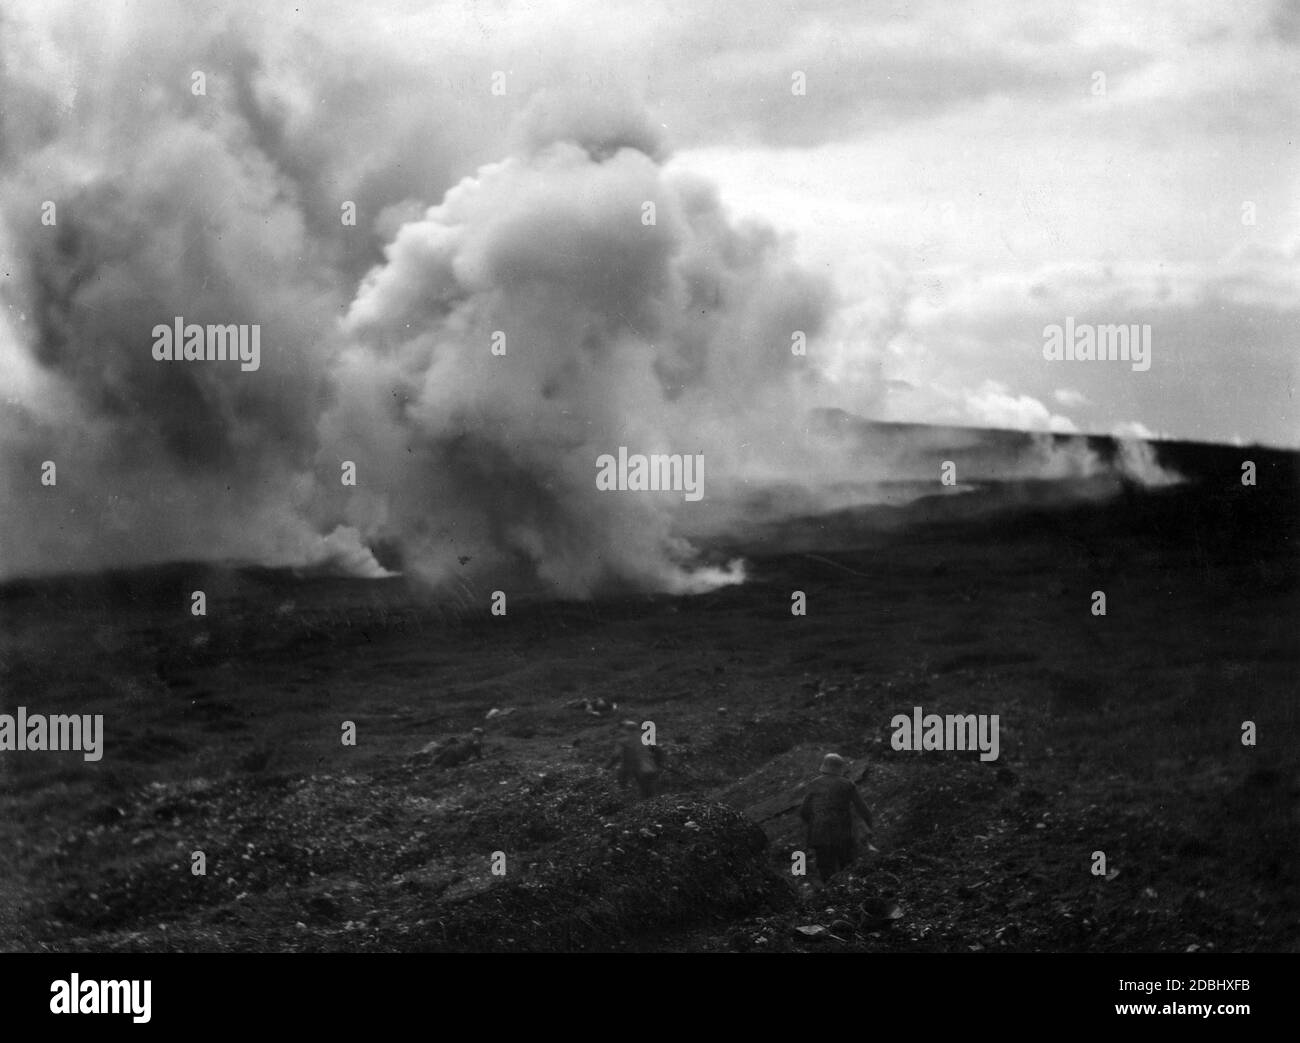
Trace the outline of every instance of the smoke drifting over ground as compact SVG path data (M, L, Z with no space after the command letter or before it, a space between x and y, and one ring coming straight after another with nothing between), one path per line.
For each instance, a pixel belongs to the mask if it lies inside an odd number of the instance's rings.
M435 585L525 575L558 593L581 596L618 586L689 592L742 578L741 564L703 561L681 534L725 525L742 496L770 482L827 483L888 476L888 465L808 426L809 410L830 400L812 347L834 319L836 303L822 278L799 268L771 230L730 220L710 185L665 171L668 147L636 99L611 90L537 89L525 97L491 94L493 62L454 55L469 91L448 92L449 77L396 45L388 61L372 38L350 46L347 24L308 33L282 16L208 16L160 5L124 24L102 11L16 16L1 25L0 223L0 369L5 375L0 440L0 576L181 558L232 558L293 565L332 563L358 575L386 574L374 555ZM622 446L631 452L701 454L706 462L703 505L671 492L598 492L595 459ZM253 373L222 361L156 362L150 330L179 316L198 324L261 324L261 366ZM810 358L791 354L795 330L808 337ZM40 485L43 462L57 464L57 485ZM355 488L339 481L345 461L356 465ZM54 224L41 222L47 200L57 207ZM349 202L357 209L355 226L340 220Z

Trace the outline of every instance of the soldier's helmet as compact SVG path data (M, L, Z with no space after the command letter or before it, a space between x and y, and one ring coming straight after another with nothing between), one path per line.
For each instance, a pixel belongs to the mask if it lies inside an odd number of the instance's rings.
M846 773L848 766L847 760L838 754L831 753L824 756L822 761L820 770L822 774L841 776Z

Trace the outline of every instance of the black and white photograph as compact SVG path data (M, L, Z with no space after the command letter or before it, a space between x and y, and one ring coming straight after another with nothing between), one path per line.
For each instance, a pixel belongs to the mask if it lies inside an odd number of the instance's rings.
M981 1L299 0L0 1L0 952L100 958L194 954L789 954L947 957L933 974L992 974L990 954L1169 956L1159 981L1118 980L1091 997L1119 1022L1149 1013L1250 1022L1249 974L1203 980L1199 958L1300 951L1300 407L1300 6L1292 0ZM147 1022L148 993L65 964L39 1008Z

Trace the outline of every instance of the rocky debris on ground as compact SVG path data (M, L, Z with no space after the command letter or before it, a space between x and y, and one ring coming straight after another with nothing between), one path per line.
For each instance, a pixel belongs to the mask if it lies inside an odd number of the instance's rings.
M704 800L667 798L636 804L621 815L578 832L547 848L545 858L532 861L523 874L439 909L424 938L428 949L530 951L601 949L633 946L639 936L689 927L703 921L791 904L789 889L767 864L765 836L750 820L737 810Z
M634 803L583 771L507 779L494 793L477 778L468 786L429 788L418 771L395 769L378 775L241 778L150 786L135 796L122 821L107 826L89 814L84 827L69 830L50 857L109 867L82 874L39 914L62 950L85 951L335 950L340 951L543 951L651 947L645 939L790 905L790 891L770 866L764 832L738 810L697 797L673 795ZM204 875L191 872L194 835L203 835ZM503 876L492 872L496 853L503 853Z
M440 768L451 768L470 760L482 758L482 729L475 728L467 737L455 737L433 755L433 764Z
M609 701L602 697L571 700L564 705L569 709L581 710L593 716L606 716L618 710L618 704Z
M466 736L452 736L443 740L435 740L422 747L410 758L413 763L426 762L443 769L452 768L472 759L481 759L483 755L482 745L483 737L483 729L475 728Z

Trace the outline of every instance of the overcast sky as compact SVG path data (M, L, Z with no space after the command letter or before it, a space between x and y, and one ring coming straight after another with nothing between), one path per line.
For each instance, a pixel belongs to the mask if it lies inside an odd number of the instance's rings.
M1300 4L1068 3L985 4L828 5L816 16L776 13L762 42L735 28L694 59L701 75L717 74L704 121L682 112L691 140L678 160L716 178L727 201L798 233L804 256L834 272L847 297L859 296L878 336L879 286L898 309L896 327L884 326L888 417L1109 431L1120 424L1178 437L1300 445L1295 392L1300 346L1300 172L1296 136L1300 95ZM1099 323L1150 323L1153 365L1146 373L1115 363L1043 361L1043 326L1066 318ZM775 75L765 103L751 100L774 64L808 70L808 97L780 98Z
M1208 440L1300 445L1295 394L1300 328L1300 168L1295 137L1300 109L1300 6L1293 2L947 3L653 3L466 6L431 17L467 41L484 40L521 85L557 75L557 60L578 80L623 83L646 99L674 151L673 164L714 178L733 213L757 215L796 236L800 256L832 275L845 301L835 340L820 347L836 359L835 372L885 418L1108 432L1117 429ZM1145 373L1119 363L1049 362L1042 358L1043 327L1066 320L1152 326L1152 365ZM791 93L795 71L806 74L806 96Z

